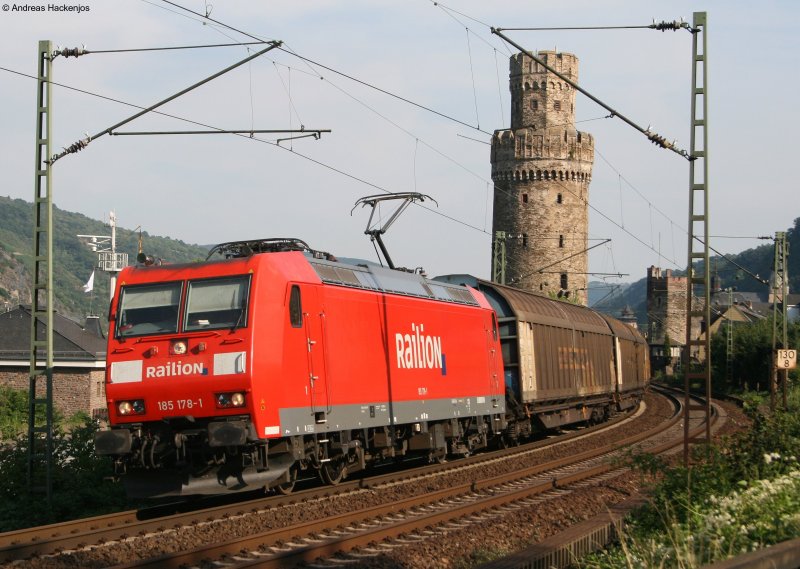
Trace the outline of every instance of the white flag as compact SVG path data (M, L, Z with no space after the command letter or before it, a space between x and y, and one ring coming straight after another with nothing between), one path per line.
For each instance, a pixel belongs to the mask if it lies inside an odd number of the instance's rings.
M93 290L94 278L95 274L94 269L86 284L82 287L84 292L87 293L91 292Z

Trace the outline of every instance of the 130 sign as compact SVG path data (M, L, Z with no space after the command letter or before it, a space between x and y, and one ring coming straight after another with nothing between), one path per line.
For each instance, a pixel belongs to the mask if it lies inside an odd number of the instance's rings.
M797 357L797 350L777 350L776 357L776 367L780 369L793 369L796 367Z

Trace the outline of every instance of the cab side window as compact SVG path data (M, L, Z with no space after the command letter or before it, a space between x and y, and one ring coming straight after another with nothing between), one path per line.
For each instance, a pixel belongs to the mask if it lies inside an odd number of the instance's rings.
M291 326L295 328L300 328L303 324L302 310L300 289L298 285L292 285L289 306L289 313Z

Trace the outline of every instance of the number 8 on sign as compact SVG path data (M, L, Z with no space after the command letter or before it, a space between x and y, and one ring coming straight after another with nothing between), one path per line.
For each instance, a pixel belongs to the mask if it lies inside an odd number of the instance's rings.
M777 354L776 361L777 367L781 369L793 369L796 367L797 355L797 350L777 350Z

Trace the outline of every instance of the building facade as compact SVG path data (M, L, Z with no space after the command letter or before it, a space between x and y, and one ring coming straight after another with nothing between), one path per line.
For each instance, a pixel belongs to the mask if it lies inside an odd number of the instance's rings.
M54 313L53 332L53 405L65 419L81 411L97 418L106 415L105 392L105 369L106 341L103 337L96 320L88 319L86 325L82 326L58 313ZM29 391L31 311L29 306L18 306L0 314L0 386L25 391ZM38 320L39 337L44 337L46 326L43 320ZM37 382L38 395L44 397L45 380ZM44 359L44 352L39 358Z
M509 129L495 131L492 141L491 158L494 187L493 235L505 231L506 284L524 289L567 298L585 305L587 301L588 266L588 195L594 157L594 142L591 135L576 130L574 126L575 89L537 63L527 54L520 53L510 57L511 125ZM575 83L578 79L578 59L574 54L540 51L537 57Z

